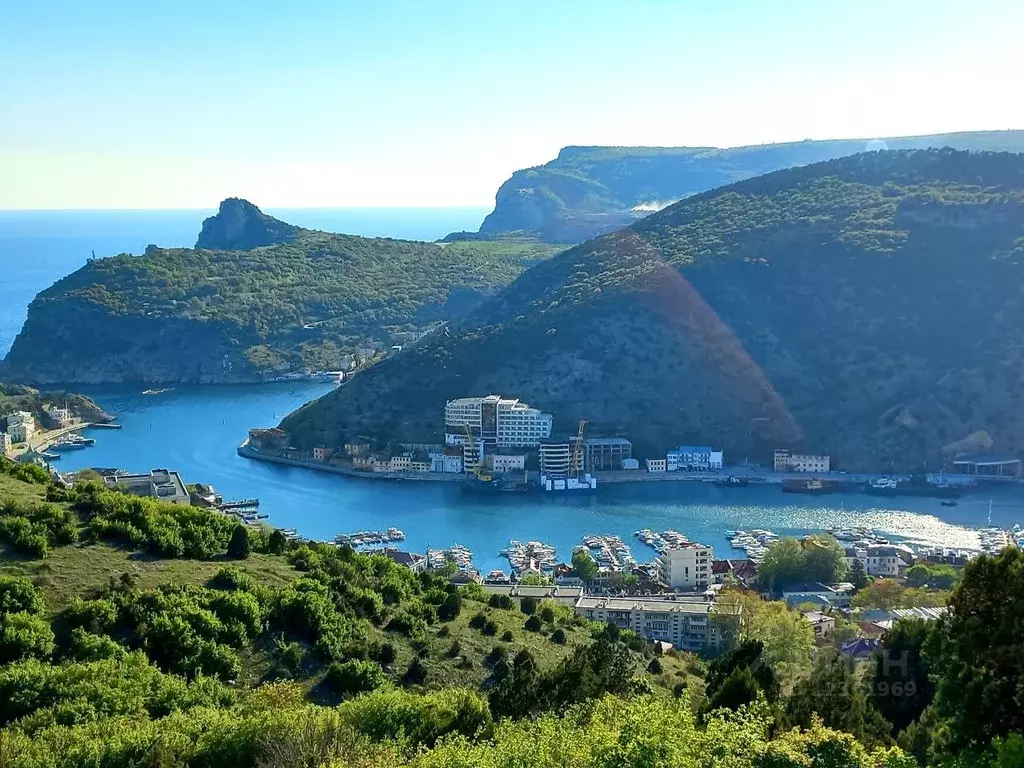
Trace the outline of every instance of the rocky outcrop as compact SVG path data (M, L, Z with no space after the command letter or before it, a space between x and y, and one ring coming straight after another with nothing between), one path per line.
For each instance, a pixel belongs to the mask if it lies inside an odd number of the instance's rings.
M302 229L265 214L256 206L246 200L237 198L228 198L221 202L217 215L205 219L195 247L216 250L248 250L257 247L292 242Z
M544 165L517 171L498 189L494 210L485 218L478 235L493 236L509 232L527 233L555 243L576 243L619 229L680 199L741 180L779 170L844 157L867 150L948 147L961 150L1024 151L1024 131L988 131L899 138L811 141L723 149L711 147L564 147L556 159Z

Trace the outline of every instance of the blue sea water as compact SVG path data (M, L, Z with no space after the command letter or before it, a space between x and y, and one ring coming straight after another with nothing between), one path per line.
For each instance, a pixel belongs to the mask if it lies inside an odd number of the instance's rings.
M729 548L725 531L742 527L769 528L781 534L798 534L837 525L869 525L898 538L957 546L977 546L977 537L970 529L987 524L990 498L993 524L1007 527L1024 519L1024 496L1012 489L976 493L951 509L932 499L881 499L855 494L820 497L785 496L776 488L719 489L705 484L665 483L604 486L594 498L462 498L457 488L425 483L399 483L357 479L257 462L238 457L235 449L250 427L273 425L293 409L331 390L330 383L298 382L247 386L179 387L157 395L144 395L135 387L83 388L123 424L123 430L93 430L96 446L64 455L61 468L112 467L141 471L160 466L180 470L187 482L209 482L228 498L257 497L273 525L296 528L305 536L328 539L341 532L397 526L407 533L406 547L413 550L462 544L474 551L476 564L483 569L508 567L498 553L511 538L551 542L565 560L584 534L618 534L633 545L634 555L643 562L654 554L631 536L637 528L674 529L715 547L716 556L742 556ZM37 291L81 265L93 249L98 255L141 251L146 244L191 245L208 210L157 212L0 212L0 351L5 351L22 323L27 304ZM270 211L286 220L320 229L431 240L454 230L476 228L485 212L481 209L421 211L345 210Z

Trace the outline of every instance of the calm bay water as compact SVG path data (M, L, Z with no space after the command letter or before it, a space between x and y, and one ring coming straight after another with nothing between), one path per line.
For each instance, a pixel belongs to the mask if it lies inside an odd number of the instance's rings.
M742 527L767 527L781 534L800 534L834 525L866 524L908 540L976 547L977 538L968 528L986 525L989 499L993 499L993 523L1007 526L1024 521L1024 499L1019 492L1001 490L966 498L957 508L945 508L933 499L880 499L852 493L818 498L785 495L777 488L720 489L705 484L667 483L604 486L596 496L584 498L521 498L479 499L461 496L458 489L443 484L394 482L352 478L253 461L236 456L235 449L250 427L274 424L291 410L330 390L330 384L304 382L253 386L183 387L157 395L142 395L137 388L86 389L103 407L118 415L123 430L94 430L95 447L66 454L61 468L114 467L142 470L160 466L180 470L187 482L211 482L226 498L258 497L272 525L295 528L312 538L331 539L338 533L397 526L407 533L406 548L422 551L428 546L466 545L474 552L477 565L486 569L508 566L498 554L510 538L543 540L556 546L565 560L585 533L617 534L634 544L634 556L643 561L654 554L631 537L637 528L678 529L692 539L713 545L719 557L729 552L725 531Z
M179 387L159 395L142 395L138 388L85 388L104 408L117 415L124 428L119 431L95 430L96 447L66 454L61 468L112 467L141 471L160 466L180 470L187 482L209 482L228 498L259 497L272 525L297 528L303 535L326 540L341 532L395 526L405 530L410 550L461 543L473 550L479 568L508 567L498 553L510 539L541 539L556 546L565 560L584 534L618 534L633 545L638 561L654 555L631 536L638 528L675 529L715 547L717 556L731 555L725 531L741 527L770 528L780 534L798 534L834 525L867 525L908 540L974 547L978 539L968 528L986 525L991 497L993 524L1007 526L1024 521L1024 496L1017 491L982 492L949 509L930 499L880 499L859 495L838 495L819 498L784 495L776 488L719 489L703 484L636 484L604 487L594 498L469 499L450 486L361 480L256 462L238 457L234 450L250 427L273 425L294 408L331 390L330 384L305 382L254 386ZM5 353L24 320L25 308L35 293L83 264L93 250L98 256L141 251L150 242L166 246L192 245L207 211L128 212L0 212L0 354ZM435 239L450 231L476 228L486 211L482 209L394 210L396 209L268 211L298 225L371 236Z

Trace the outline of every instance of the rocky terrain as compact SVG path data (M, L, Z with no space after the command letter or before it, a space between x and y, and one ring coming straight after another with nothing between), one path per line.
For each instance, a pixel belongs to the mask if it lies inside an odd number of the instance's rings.
M555 160L537 167L518 171L498 189L494 211L487 216L476 236L490 236L513 232L529 233L550 242L575 243L619 229L660 208L688 196L776 170L829 160L868 150L885 149L920 149L943 146L963 150L1024 151L1024 131L990 131L897 138L811 141L723 149L712 147L601 147L572 146L563 148Z
M441 244L339 235L299 228L272 218L247 201L233 199L222 202L219 213L205 221L195 249L149 247L144 254L95 259L39 294L30 305L26 322L0 369L5 378L37 384L66 383L220 383L257 381L305 370L346 370L377 357L471 308L509 282L535 261L552 255L559 247L520 237Z
M113 416L105 412L90 398L84 395L61 391L42 391L23 385L0 382L0 422L8 414L15 411L27 411L33 413L37 424L48 425L51 420L45 413L44 406L50 405L67 406L72 413L86 422L95 423L103 423L113 421Z
M768 456L775 445L830 452L840 466L853 469L937 467L945 454L982 433L992 448L1019 453L1024 447L1020 402L1024 402L1024 155L932 150L870 153L769 174L686 199L621 231L587 242L534 267L473 312L285 419L282 425L299 444L338 446L357 433L409 440L438 440L446 398L501 392L555 413L557 432L568 433L585 417L591 434L626 434L643 454L695 440L724 446L732 460Z

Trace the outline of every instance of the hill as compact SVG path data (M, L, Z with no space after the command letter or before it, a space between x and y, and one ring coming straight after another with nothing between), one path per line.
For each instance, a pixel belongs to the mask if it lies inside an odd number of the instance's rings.
M31 303L26 322L1 368L6 378L33 383L185 382L202 383L257 381L296 371L347 369L361 361L370 361L435 325L455 317L513 279L533 261L551 256L558 248L534 240L513 238L440 244L342 235L297 228L269 217L245 201L226 200L217 215L204 222L197 249L149 247L144 254L95 259L39 294Z
M931 150L867 153L758 177L686 199L613 234L583 244L531 269L470 315L289 416L281 424L300 445L341 446L346 435L373 434L410 441L439 438L445 399L494 392L515 396L556 415L556 431L569 432L584 417L592 434L629 434L641 455L699 439L726 448L734 459L755 454L765 459L773 446L802 446L832 453L845 468L937 467L946 446L980 430L991 435L996 448L1017 453L1024 449L1024 424L1012 417L1024 392L1024 352L1018 330L1024 322L1024 304L1020 299L1024 262L1024 155Z
M112 421L113 417L102 410L91 398L79 394L61 391L40 391L31 387L0 381L0 420L9 413L16 411L26 411L32 413L37 424L47 425L52 419L45 412L45 406L67 407L71 415L91 423Z
M918 149L944 147L965 150L1024 152L1024 131L986 131L897 138L806 141L724 149L712 147L564 147L550 163L516 172L498 189L494 211L486 217L477 236L514 232L529 233L551 242L576 243L624 227L640 217L683 198L758 175L782 169L824 161L876 149Z

